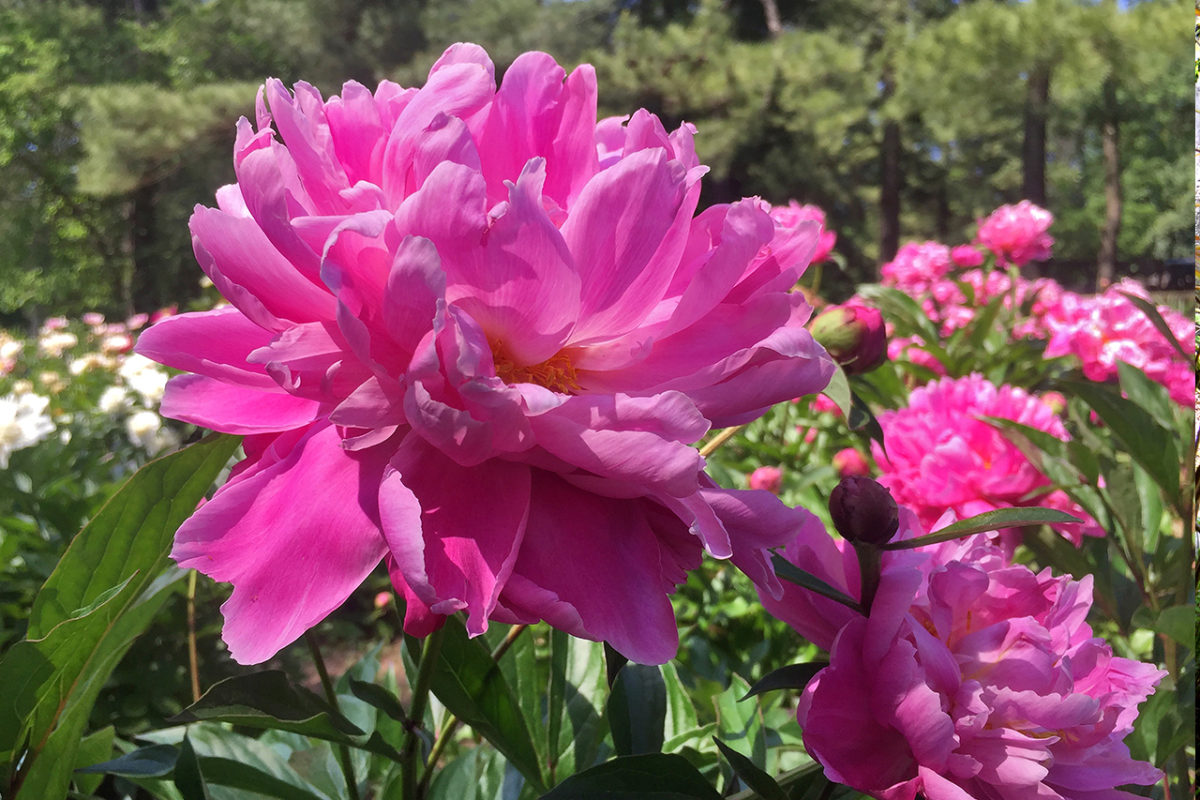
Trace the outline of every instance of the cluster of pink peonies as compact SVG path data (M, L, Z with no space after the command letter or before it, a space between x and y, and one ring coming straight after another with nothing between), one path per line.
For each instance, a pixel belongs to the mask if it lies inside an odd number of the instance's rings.
M1014 205L1005 205L996 209L984 220L979 221L976 243L991 251L1000 266L1014 265L1021 266L1032 261L1040 261L1049 258L1054 240L1047 232L1054 219L1052 213L1025 199Z
M255 122L239 121L234 160L238 182L217 192L217 209L197 207L190 224L197 261L231 306L168 318L141 335L137 352L189 373L172 379L162 406L164 415L244 437L245 455L226 484L179 529L172 555L181 565L233 584L223 635L238 662L263 662L338 606L383 558L406 605L405 630L423 636L460 610L474 636L494 620L511 623L547 622L577 636L605 640L636 662L660 663L674 656L679 638L668 596L707 551L778 589L767 557L808 517L764 491L722 491L712 483L693 444L711 428L749 421L775 403L823 389L834 365L803 327L811 312L802 294L789 292L819 244L819 224L777 225L756 199L715 206L695 215L702 173L689 124L670 132L649 112L597 121L595 72L585 64L569 75L543 52L520 55L497 88L492 63L480 47L459 43L443 53L420 90L384 82L373 92L353 82L327 101L306 83L289 92L274 80L260 93Z
M1113 380L1117 375L1117 363L1125 363L1144 371L1149 377L1167 388L1173 400L1186 407L1195 403L1195 373L1192 363L1195 347L1194 323L1166 306L1157 308L1176 340L1192 358L1185 359L1126 295L1131 294L1150 302L1149 295L1140 284L1126 278L1099 295L1085 297L1066 292L1042 317L1049 334L1045 356L1073 355L1080 360L1085 377L1100 382Z
M1018 387L996 386L977 373L960 379L944 378L912 391L907 407L877 415L887 446L886 452L872 441L873 454L882 473L878 481L892 490L898 502L915 510L922 525L929 529L948 509L961 519L1003 507L1038 506L1057 509L1082 519L1086 522L1055 525L1056 529L1078 546L1085 535L1102 536L1104 532L1062 490L1046 491L1051 483L1002 432L984 420L988 417L1009 419L1065 440L1068 436L1062 422L1051 407Z
M1010 563L1001 550L981 535L909 551L884 551L876 598L867 616L794 585L780 599L761 593L766 608L830 654L830 662L806 687L797 709L806 747L831 779L883 800L981 800L1029 798L1076 800L1119 800L1135 796L1113 787L1156 782L1162 774L1150 764L1133 760L1122 740L1131 732L1138 707L1165 673L1151 665L1114 656L1109 645L1093 635L1085 620L1091 604L1091 577L1078 581ZM859 594L860 568L851 548L833 540L818 524L812 522L784 551L785 558L853 597ZM899 538L914 538L926 530L911 512L901 508Z

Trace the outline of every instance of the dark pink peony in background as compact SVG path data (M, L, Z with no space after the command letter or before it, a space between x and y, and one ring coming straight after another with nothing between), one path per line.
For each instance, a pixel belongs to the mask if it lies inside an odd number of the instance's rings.
M804 328L811 309L792 288L818 244L819 224L778 227L755 199L696 211L702 173L687 123L671 133L649 112L596 122L596 81L589 65L568 74L545 53L525 53L513 63L497 89L492 62L478 46L459 43L443 53L420 90L384 82L373 92L353 82L327 101L309 84L266 83L253 122L239 122L235 152L237 182L218 191L216 208L197 207L190 224L196 258L230 306L168 318L141 335L138 352L190 374L172 379L162 406L167 416L245 437L246 456L223 487L179 529L172 555L181 564L233 585L223 636L241 663L262 662L340 605L383 558L407 604L406 630L422 636L458 610L475 636L495 620L511 623L545 620L574 635L605 640L636 662L660 663L674 656L678 635L668 595L706 551L772 583L766 548L781 545L804 518L768 493L721 491L708 479L693 444L711 428L751 420L775 403L823 389L833 365Z
M826 213L818 206L810 204L801 204L793 199L785 206L770 207L769 213L777 225L786 229L796 228L806 222L813 221L819 223L821 228L817 247L809 263L816 264L826 261L836 244L837 234L826 227Z
M806 686L797 711L806 750L824 767L827 777L882 800L956 800L1035 797L1071 800L1131 800L1135 795L1113 788L1128 784L1151 785L1162 777L1150 763L1133 760L1123 740L1132 731L1138 708L1166 673L1152 665L1114 656L1110 645L1093 635L1085 620L1091 604L1091 576L1079 581L1009 563L1001 549L979 535L910 551L885 552L878 592L868 617L793 585L778 600L763 592L766 608L830 653L830 663ZM859 591L858 563L852 550L811 522L783 552L790 561L854 597ZM898 538L911 538L925 531L903 507Z
M872 442L872 451L881 473L878 481L891 489L898 502L916 511L922 525L929 529L948 509L961 519L1004 507L1035 506L1054 508L1084 519L1084 523L1055 525L1056 529L1078 546L1084 535L1103 536L1095 522L1061 490L1047 491L1051 482L1002 433L983 418L992 417L1012 420L1065 440L1068 436L1061 420L1047 404L1018 387L994 385L977 373L959 379L943 378L913 391L907 407L878 414L887 447L886 455L876 442Z
M1025 199L1014 205L1004 205L996 209L985 220L980 220L975 242L991 251L1001 267L1009 265L1022 266L1028 262L1049 259L1054 239L1046 232L1055 219L1051 212Z

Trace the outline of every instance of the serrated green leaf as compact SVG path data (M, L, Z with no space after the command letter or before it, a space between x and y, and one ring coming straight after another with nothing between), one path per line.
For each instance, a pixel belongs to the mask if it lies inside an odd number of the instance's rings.
M951 540L982 532L1023 526L1043 524L1078 523L1080 519L1059 510L1037 507L1018 507L997 509L958 521L930 534L912 539L889 542L880 548L887 550L913 549L923 546Z
M720 800L720 795L684 757L671 754L650 754L648 755L624 756L572 776L541 797L540 800Z

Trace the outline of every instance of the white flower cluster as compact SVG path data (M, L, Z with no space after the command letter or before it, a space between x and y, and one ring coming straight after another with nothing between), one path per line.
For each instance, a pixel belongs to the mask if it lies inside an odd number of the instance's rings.
M0 398L0 468L7 469L11 453L37 443L54 431L55 427L46 410L50 402L48 398L32 393L19 394L10 394Z

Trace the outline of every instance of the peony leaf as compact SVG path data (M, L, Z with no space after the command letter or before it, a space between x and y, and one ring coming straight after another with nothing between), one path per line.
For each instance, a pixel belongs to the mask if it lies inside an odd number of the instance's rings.
M895 550L910 549L960 538L981 532L1033 525L1045 524L1080 523L1080 519L1059 510L1037 507L1018 507L997 509L955 522L933 533L912 539L890 542L880 547L885 550Z
M850 386L846 375L842 367L835 364L835 368L828 385L821 392L827 397L834 402L841 412L844 418L849 419L852 406L852 398Z
M608 718L616 752L620 755L640 755L660 752L664 741L664 728L667 706L666 686L659 667L629 663L622 667L617 674L607 706Z
M111 774L124 777L160 777L170 774L174 769L180 752L175 746L164 744L156 744L134 750L119 757L79 769L78 773L103 774Z
M145 629L184 573L167 569L169 548L176 528L193 510L239 444L237 437L211 436L183 450L149 463L129 479L72 542L35 600L26 639L13 645L0 662L0 686L21 688L3 692L0 698L0 785L11 797L32 798L61 796L67 792L81 739L99 691L134 639ZM12 774L19 762L21 775Z
M719 800L720 795L683 756L668 754L649 754L620 757L572 776L539 799L542 800L638 800L649 797L659 800Z
M862 613L862 607L858 601L811 574L797 567L776 553L772 558L772 564L777 576L783 579L828 598L834 600Z
M816 661L789 665L774 670L755 682L745 694L739 699L744 700L768 691L783 689L792 689L801 690L823 669L828 666L828 661Z
M186 734L181 744L174 772L174 785L178 789L184 800L210 800L210 796L204 776L197 756Z
M721 753L731 765L735 774L751 789L757 793L765 800L788 800L787 796L777 782L764 771L760 769L748 758L725 744L718 737L712 737Z

